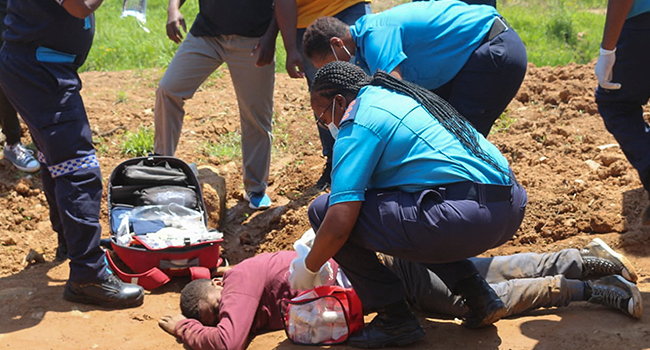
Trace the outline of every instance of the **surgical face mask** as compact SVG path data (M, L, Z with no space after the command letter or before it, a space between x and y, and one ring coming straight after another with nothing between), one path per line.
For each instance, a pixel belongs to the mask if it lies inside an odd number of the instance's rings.
M348 62L353 63L354 63L355 59L356 58L352 55L351 55L349 51L345 45L343 45L343 48L344 50L349 56L350 57ZM334 56L337 61L340 61L332 45L330 43L330 47L332 52Z
M337 126L335 125L334 120L334 114L335 104L335 100L333 101L332 112L332 118L331 122L327 124L328 129L330 132L334 140L336 140L337 139L339 130Z
M349 56L350 57L348 62L353 63L354 65L355 58L354 56L350 54L350 53L345 45L343 45L343 48L344 50Z

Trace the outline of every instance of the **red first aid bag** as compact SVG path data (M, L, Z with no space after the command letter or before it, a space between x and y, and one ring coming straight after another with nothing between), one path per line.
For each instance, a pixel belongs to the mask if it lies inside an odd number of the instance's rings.
M123 272L108 254L108 265L123 281L138 284L147 289L153 289L165 284L174 276L191 275L193 279L210 277L210 269L215 268L221 264L220 251L221 238L216 238L207 227L207 212L197 174L187 163L175 157L154 156L128 159L119 164L113 171L108 182L108 208L111 232L110 249L133 273ZM191 229L184 232L200 232L199 240L181 236L171 237L169 242L156 246L151 244L160 242L148 240L149 234L139 234L173 229L179 225ZM165 218L174 222L166 222L153 214L166 214ZM124 230L130 234L119 236L120 230ZM127 243L121 242L120 237L129 238ZM146 215L153 215L155 219L147 219ZM137 218L135 212L139 212L143 215Z
M364 325L363 318L362 303L353 289L336 286L321 286L303 292L292 299L285 298L280 301L280 309L285 332L289 340L293 343L303 345L326 345L339 344L345 342L351 334L361 329Z

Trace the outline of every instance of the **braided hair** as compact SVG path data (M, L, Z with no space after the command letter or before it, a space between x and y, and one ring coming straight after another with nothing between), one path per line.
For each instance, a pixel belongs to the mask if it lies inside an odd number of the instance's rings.
M320 57L320 58L324 57L331 52L330 46L330 39L333 37L343 38L349 33L349 25L338 19L333 17L320 17L308 27L303 36L303 51L308 58Z
M509 171L502 168L494 158L488 154L480 147L474 127L457 111L445 100L432 92L415 84L396 78L382 71L375 73L373 77L369 77L361 68L348 62L340 61L335 61L327 64L316 72L312 86L312 92L330 98L338 94L348 97L356 98L360 90L367 85L381 86L387 89L410 97L418 102L448 131L455 136L466 150L492 167L506 178L510 177Z

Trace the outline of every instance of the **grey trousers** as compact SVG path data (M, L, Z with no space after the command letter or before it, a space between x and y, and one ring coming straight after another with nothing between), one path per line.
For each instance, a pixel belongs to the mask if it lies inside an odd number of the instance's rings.
M507 316L542 307L566 306L572 301L567 279L580 279L583 268L582 261L579 251L575 249L567 249L559 252L542 254L526 253L488 258L470 258L480 273L497 293L507 307ZM413 308L426 313L435 313L461 318L467 310L463 305L460 297L453 294L437 276L420 264L396 258L384 260L384 264L400 278L406 291L407 299Z
M185 100L190 99L205 80L225 62L228 66L238 103L241 127L244 189L248 192L265 192L268 182L272 141L273 93L275 77L275 64L262 67L255 67L256 57L250 55L259 38L250 38L234 35L223 35L215 37L196 37L187 32L187 36L181 44L160 82L157 90L154 115L155 125L154 152L166 156L173 156L179 141L185 112L184 107ZM215 106L219 106L219 101L214 101Z

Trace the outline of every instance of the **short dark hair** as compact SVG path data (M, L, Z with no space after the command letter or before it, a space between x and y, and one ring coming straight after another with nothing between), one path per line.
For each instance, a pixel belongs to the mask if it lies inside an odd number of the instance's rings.
M349 33L349 25L338 19L333 17L320 17L307 28L303 37L303 51L307 57L311 59L315 57L323 57L331 51L329 44L332 37L336 37L343 38Z
M195 319L200 321L200 315L199 304L201 300L207 300L208 294L212 287L210 279L197 279L187 284L181 291L180 304L182 315L188 318Z

